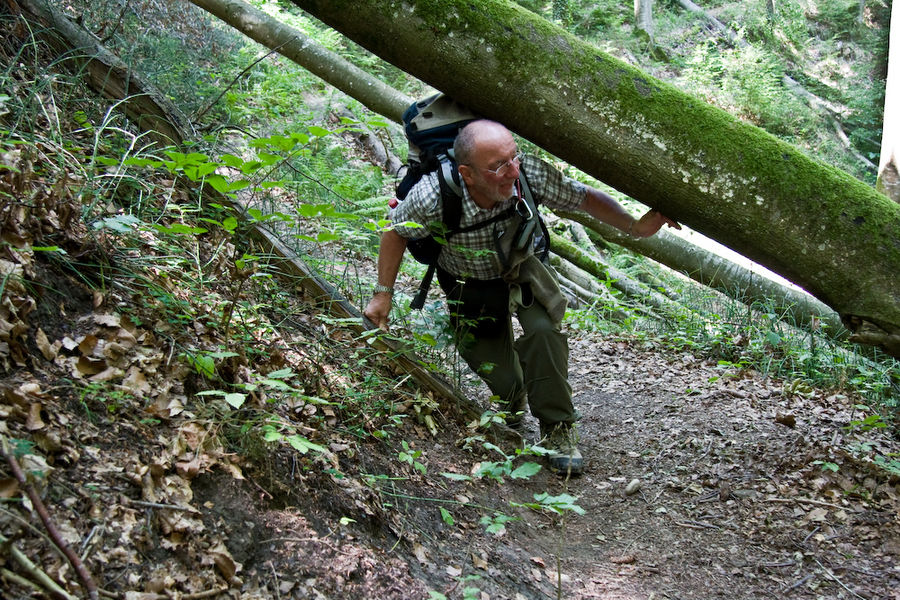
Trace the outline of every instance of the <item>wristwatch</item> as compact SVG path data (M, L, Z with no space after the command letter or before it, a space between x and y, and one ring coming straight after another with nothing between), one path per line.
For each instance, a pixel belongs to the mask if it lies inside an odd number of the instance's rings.
M395 294L394 293L394 289L395 288L379 284L376 284L373 290L373 294L383 293L385 292L391 295Z

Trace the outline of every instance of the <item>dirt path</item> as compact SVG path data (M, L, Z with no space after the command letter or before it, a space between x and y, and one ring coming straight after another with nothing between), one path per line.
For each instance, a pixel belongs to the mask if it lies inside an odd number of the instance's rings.
M622 344L574 342L572 370L576 404L582 414L582 449L588 462L584 477L556 487L576 496L586 515L566 517L565 528L535 538L549 567L553 553L561 553L564 598L900 598L900 543L896 477L891 488L885 475L862 464L838 448L851 444L841 427L852 419L846 397L823 398L815 393L786 399L781 388L757 376L723 377L724 372L684 357L671 362L655 352L636 352ZM628 496L625 488L636 479L640 490ZM889 440L867 437L868 444L890 444ZM824 470L818 461L836 464L837 471Z
M468 432L449 423L436 438L406 436L426 471L402 470L372 486L383 510L375 510L368 533L339 547L368 555L373 564L388 564L396 589L390 593L374 585L355 589L359 597L432 597L493 599L602 598L610 600L667 599L849 598L894 599L900 597L898 482L840 449L856 443L885 452L898 444L871 431L851 439L841 427L853 418L847 398L825 397L816 391L791 395L758 375L729 373L686 356L673 358L652 350L638 351L626 344L575 339L571 371L588 469L583 477L566 482L544 470L527 480L505 479L505 483L447 481L440 473L473 473L481 460L496 461L499 453L460 448ZM584 514L563 510L563 516L521 507L543 491L553 496L571 495ZM372 473L388 470L389 453L359 467ZM487 533L485 519L512 517L500 534ZM629 496L625 489L636 479L640 488ZM336 519L333 504L321 522ZM332 564L342 564L341 552L331 555ZM536 436L536 423L529 418L530 437ZM333 591L349 588L331 581Z

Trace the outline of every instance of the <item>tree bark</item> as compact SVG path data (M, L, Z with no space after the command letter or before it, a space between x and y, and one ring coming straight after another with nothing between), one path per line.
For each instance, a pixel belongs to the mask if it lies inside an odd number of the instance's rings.
M634 9L635 27L637 31L642 32L652 41L654 32L653 28L652 11L652 0L634 0Z
M736 300L749 304L763 305L773 301L777 309L794 324L807 327L813 327L832 339L846 339L848 333L837 313L813 297L755 273L725 258L715 255L664 230L649 238L634 239L586 214L566 211L555 211L561 217L576 221L601 235L607 240L627 248L684 274L699 283L712 288Z
M882 333L867 337L900 356L900 206L844 172L811 159L796 148L606 54L516 5L484 0L476 4L463 0L446 0L436 3L425 0L292 0L297 5L390 62L460 100L478 112L501 121L526 138L622 192L720 242L802 287L836 310L853 330L869 322Z
M889 46L888 67L886 82L881 151L876 188L894 201L900 203L900 9L896 2L892 5Z
M189 0L194 4L219 18L257 42L278 52L358 101L374 112L400 122L403 111L413 100L318 44L296 29L280 23L259 10L239 0Z

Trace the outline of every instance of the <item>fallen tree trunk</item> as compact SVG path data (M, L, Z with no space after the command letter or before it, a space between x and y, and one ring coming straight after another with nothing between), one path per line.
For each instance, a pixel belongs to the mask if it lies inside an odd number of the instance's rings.
M390 62L451 95L480 113L503 121L519 134L618 190L716 240L797 284L836 310L851 329L872 331L867 340L900 357L900 206L844 172L811 159L796 148L606 54L516 5L491 1L446 0L438 4L425 0L292 0L297 5Z
M413 100L318 44L296 29L283 24L250 5L238 0L189 0L194 4L219 18L257 42L278 52L358 101L374 112L399 122L403 111Z
M550 232L551 246L556 254L570 262L575 266L601 280L609 280L612 287L629 297L640 299L641 303L659 311L665 315L675 315L682 306L657 292L649 289L634 280L614 267L596 260L585 251L560 235Z
M17 2L23 13L31 22L42 24L33 30L85 75L87 82L106 97L121 103L120 108L131 121L161 146L181 144L185 131L190 131L190 122L168 99L118 58L99 43L96 38L45 3L34 0L11 0Z
M782 313L799 325L826 324L820 330L828 336L838 339L846 338L848 332L832 309L808 295L783 286L771 280L764 280L750 271L703 250L674 235L662 235L642 240L635 240L583 213L559 213L562 217L579 222L613 242L648 257L738 300L749 304L766 302L771 298L776 298L784 309ZM224 19L234 28L310 70L329 84L339 87L343 85L348 94L355 96L361 90L383 89L383 84L348 63L340 68L334 67L336 62L347 62L336 56L328 56L329 69L317 68L321 57L329 54L325 48L313 49L315 42L304 37L304 53L288 53L290 46L275 46L304 34L282 24L275 19L238 0L191 0L197 5ZM389 103L377 105L374 101L356 97L375 111L397 122L410 99L391 90ZM346 81L350 77L360 77L356 84Z
M589 229L598 233L605 239L634 251L684 274L699 283L712 288L734 299L749 305L762 305L773 303L780 313L794 324L815 330L833 339L846 339L848 332L835 312L812 296L781 284L687 242L676 235L663 230L650 238L634 239L586 214L567 211L556 211L560 216L580 223Z

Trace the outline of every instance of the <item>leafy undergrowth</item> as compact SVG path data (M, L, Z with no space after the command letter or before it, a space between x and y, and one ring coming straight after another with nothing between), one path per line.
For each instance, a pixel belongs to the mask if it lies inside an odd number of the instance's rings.
M126 218L113 202L86 220L70 173L35 169L40 153L57 149L25 144L6 150L1 184L8 201L0 214L3 277L0 426L10 460L0 467L3 596L13 598L50 596L44 574L73 596L84 594L85 580L52 543L37 510L45 504L50 520L105 597L144 599L221 597L244 598L894 598L900 582L898 442L852 398L773 380L636 342L573 336L571 369L587 465L585 476L568 482L537 467L542 461L462 420L453 408L421 394L361 337L318 311L272 258L262 253L212 209L199 212L190 184L147 173L166 193L142 221ZM23 467L26 485L14 478L13 463Z

